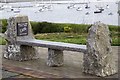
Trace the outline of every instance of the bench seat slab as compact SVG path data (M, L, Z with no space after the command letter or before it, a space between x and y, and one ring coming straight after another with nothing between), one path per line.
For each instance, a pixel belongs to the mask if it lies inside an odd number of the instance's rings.
M74 51L86 53L86 49L87 51L86 46L87 45L80 45L67 43L59 42L55 42L42 40L30 39L26 40L20 40L16 41L17 44L22 45L36 46L41 47L45 47L53 49L62 50Z

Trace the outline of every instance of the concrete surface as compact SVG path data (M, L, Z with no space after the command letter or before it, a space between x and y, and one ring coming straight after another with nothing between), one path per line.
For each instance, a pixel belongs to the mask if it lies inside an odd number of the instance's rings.
M82 73L83 67L82 68L83 58L83 54L79 52L65 51L64 52L64 66L60 67L49 67L46 65L47 59L47 48L40 48L39 46L38 50L39 48L39 59L35 60L26 61L22 62L15 61L4 59L2 59L2 63L5 64L13 66L17 66L25 69L28 69L36 71L42 71L48 73L50 73L61 76L65 78L100 78L98 77ZM118 48L120 47L115 46L113 47L111 48L113 48L114 56L113 56L116 61L117 64L118 60ZM114 74L116 75L109 76L108 78L118 78L118 74ZM0 54L2 57L2 53L5 46L2 46L1 50L0 48ZM118 64L115 65L118 66ZM4 74L3 77L5 77Z
M23 75L18 73L12 72L6 70L2 70L2 79L7 78L31 78L33 77Z

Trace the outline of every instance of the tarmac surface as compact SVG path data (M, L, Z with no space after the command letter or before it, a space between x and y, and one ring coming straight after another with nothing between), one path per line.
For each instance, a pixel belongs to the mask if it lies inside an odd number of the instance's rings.
M39 48L39 59L27 61L20 62L18 61L9 60L2 58L2 78L34 78L32 77L37 78L99 78L101 77L92 76L94 75L85 74L82 72L83 68L82 66L83 60L83 53L77 52L68 51L64 51L64 66L60 67L50 67L46 65L47 57L48 53L47 55L47 48L40 48L39 46L38 50ZM114 46L113 48L112 46L113 50L114 55L113 56L116 61L116 66L118 66L118 48L120 48L120 47ZM2 57L2 52L3 54L4 48L5 46L0 46L0 57ZM105 78L118 78L118 74L114 74L116 75L112 75L108 77Z

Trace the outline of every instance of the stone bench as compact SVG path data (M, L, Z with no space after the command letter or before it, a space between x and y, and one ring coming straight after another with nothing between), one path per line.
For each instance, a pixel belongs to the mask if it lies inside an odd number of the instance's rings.
M16 41L16 44L20 45L24 45L25 47L25 45L32 46L44 47L48 48L48 58L47 65L50 66L62 66L63 64L63 60L64 62L63 57L63 50L74 51L86 53L86 45L81 45L73 44L58 42L47 41L41 40L32 39L30 40L22 40Z
M7 31L5 33L5 38L7 42L4 54L3 53L4 58L13 60L22 61L28 60L37 59L38 52L36 47L44 47L48 48L48 52L47 65L50 66L62 66L63 64L64 59L63 58L63 50L74 51L80 52L84 53L83 62L83 64L84 72L87 73L99 76L106 76L114 74L117 72L116 67L114 64L116 62L112 60L112 50L110 42L109 31L108 26L99 22L98 22L91 26L88 33L87 44L88 45L80 45L67 43L57 42L47 41L41 40L37 40L34 38L30 23L27 16L21 16L19 15L14 17L9 18L8 23Z

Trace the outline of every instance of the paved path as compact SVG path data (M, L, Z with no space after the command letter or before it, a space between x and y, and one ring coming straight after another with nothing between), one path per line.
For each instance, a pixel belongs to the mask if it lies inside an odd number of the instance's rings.
M68 78L98 78L98 77L82 73L83 67L82 68L83 59L82 61L83 57L83 54L79 53L80 52L64 51L64 66L60 67L49 67L46 65L47 55L48 55L47 52L47 48L39 48L39 59L35 60L21 62L15 61L4 59L2 59L3 66L4 68L2 69L5 69L5 67L8 71L11 71L16 73L12 73L10 72L10 76L9 73L3 70L3 77L3 78L6 77L20 77L18 76L26 77L25 75L27 75L27 77L44 77L47 75L50 76L48 75L54 76L53 78L57 75L61 77ZM118 47L113 47L114 56L113 54L113 56L117 63L118 57ZM109 78L117 78L118 76L116 73L115 75L109 76ZM3 48L1 49L0 50L1 51L3 51L4 47L4 46L2 46ZM8 73L7 75L4 75L6 73ZM1 55L3 53L1 52L0 52ZM4 66L7 65L6 67ZM118 66L117 64L116 66ZM34 72L34 76L33 74ZM20 70L21 69L23 70Z
M12 72L6 70L2 70L2 76L3 80L5 78L32 78L30 76L26 76L18 73Z

